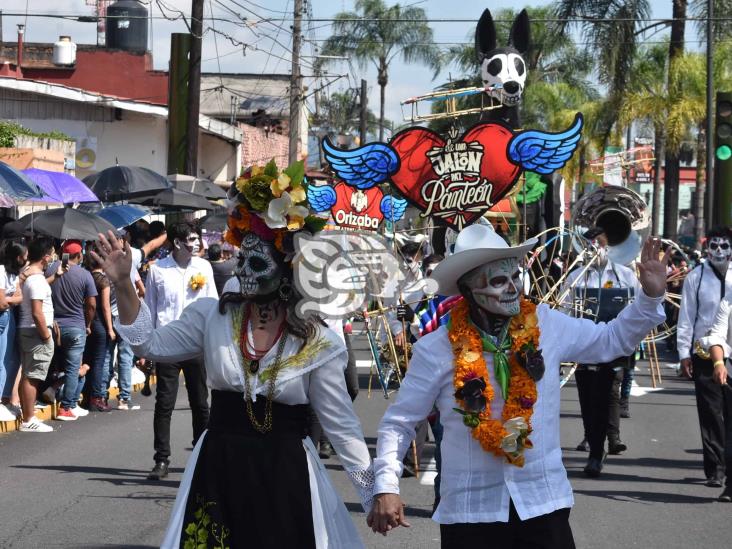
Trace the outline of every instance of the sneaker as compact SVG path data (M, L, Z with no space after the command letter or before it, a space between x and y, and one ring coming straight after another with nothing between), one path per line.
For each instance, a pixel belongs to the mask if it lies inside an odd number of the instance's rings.
M42 421L38 420L35 416L30 421L26 422L22 422L19 430L22 432L51 432L54 430L52 426L48 425Z
M120 399L117 408L119 410L123 410L127 411L132 410L139 410L140 406L139 405L135 405L128 399Z
M15 414L4 405L0 403L0 422L7 422L16 421L17 418Z
M20 406L19 405L11 404L5 404L4 406L19 419L22 417L22 410Z
M727 487L718 498L718 501L728 503L732 502L732 486L727 486Z
M73 421L78 419L78 416L74 414L72 410L68 408L59 407L56 419L62 421Z
M72 413L77 417L84 417L89 415L89 410L86 409L79 406L74 407L76 408L71 409Z
M104 398L100 397L93 397L90 399L90 403L89 407L90 411L99 412L111 412L111 407L106 403Z
M35 405L34 404L34 409L39 410L43 410L49 408L49 404L37 401Z

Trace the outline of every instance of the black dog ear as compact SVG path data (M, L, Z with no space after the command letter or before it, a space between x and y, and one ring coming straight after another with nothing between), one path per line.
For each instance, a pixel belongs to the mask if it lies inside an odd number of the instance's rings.
M526 9L523 9L517 16L514 21L510 32L508 45L513 47L521 53L527 53L530 43L530 21Z
M479 62L482 62L483 58L490 52L496 49L497 42L495 26L492 16L489 9L485 9L480 18L476 28L475 41L475 50Z

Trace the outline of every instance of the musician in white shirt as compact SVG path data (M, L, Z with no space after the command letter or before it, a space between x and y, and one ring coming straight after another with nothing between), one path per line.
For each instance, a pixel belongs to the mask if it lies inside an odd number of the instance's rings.
M519 300L519 261L536 242L530 241L519 247L509 247L491 228L473 224L459 233L454 254L441 262L432 274L442 295L463 294L467 304L451 311L451 325L422 338L414 345L411 363L398 395L380 424L375 462L375 504L367 520L372 529L383 534L400 525L407 526L399 491L400 461L414 435L414 425L426 416L435 401L444 427L441 499L433 518L441 525L442 548L490 545L495 548L523 546L533 542L532 547L571 549L574 543L568 519L574 496L562 463L559 430L560 387L559 363L566 360L601 363L630 353L643 337L665 318L662 305L666 285L665 266L668 254L659 260L660 243L656 238L645 243L639 268L642 290L633 304L623 310L617 320L604 325L570 317L541 304L534 313L528 300ZM532 326L539 330L530 332L539 345L531 350L525 342L512 355L503 355L504 344L515 345ZM502 411L518 409L517 399L523 412L507 420ZM511 363L507 391L498 378L505 380L505 362ZM471 376L459 377L466 364L474 368ZM484 430L493 431L498 437L480 437ZM515 317L521 323L515 327L510 321ZM487 347L495 352L480 352Z
M732 239L727 228L712 229L707 235L706 246L706 261L689 273L684 281L677 328L677 347L683 374L694 380L697 407L702 441L703 465L707 486L721 487L725 476L725 458L724 423L721 407L723 401L722 390L714 381L712 360L697 355L697 343L711 330L716 312L725 296L732 295Z

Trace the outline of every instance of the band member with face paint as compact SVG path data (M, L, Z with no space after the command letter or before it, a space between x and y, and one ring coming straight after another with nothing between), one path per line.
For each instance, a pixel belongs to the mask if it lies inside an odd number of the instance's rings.
M369 453L342 374L348 357L341 339L316 318L300 318L295 312L300 296L291 281L295 234L299 231L317 232L325 223L310 212L302 184L305 168L299 162L280 173L273 161L264 168L253 167L232 186L230 193L231 210L225 240L239 249L234 277L227 283L220 299L202 298L185 308L180 318L156 329L147 306L136 298L127 274L129 268L128 249L101 238L99 254L103 259L106 273L118 283L119 318L118 331L143 355L164 361L184 360L203 354L211 397L211 413L208 428L196 444L183 477L162 546L166 548L180 547L325 548L363 548L348 512L331 483L311 441L305 435L309 406L315 410L327 435L368 511L372 501L373 473Z
M562 462L559 428L560 390L559 362L572 361L601 364L631 353L644 336L664 318L662 302L665 293L667 256L659 260L660 240L646 241L639 266L642 289L634 303L624 309L616 320L603 324L572 317L521 297L519 261L536 243L532 240L512 248L489 227L473 224L459 232L452 255L443 260L432 274L441 295L462 295L464 300L451 310L449 324L422 338L414 345L412 359L396 400L388 409L380 425L374 467L376 475L374 505L367 522L372 529L383 534L399 526L408 526L399 492L400 461L414 435L414 425L425 416L436 401L443 425L441 498L433 519L441 525L442 548L489 546L496 549L520 547L571 549L574 543L568 519L574 497Z
M589 452L589 457L584 471L585 475L595 478L601 475L606 454L605 447L606 438L608 443L607 452L612 455L623 453L628 447L620 440L620 388L625 370L633 366L634 356L624 356L606 364L580 364L575 373L575 378L579 397L584 433L582 442L577 446L577 450ZM620 311L639 291L637 279L633 270L621 264L616 263L608 257L607 238L601 233L593 242L595 255L589 254L590 266L580 265L568 275L562 294L566 295L564 307L573 311L574 316L589 318L595 322L606 322L616 316ZM584 313L587 309L594 310L595 317ZM596 308L591 305L593 301L598 304Z
M709 332L720 304L726 296L732 295L732 268L729 263L732 256L732 239L728 228L716 228L707 233L706 244L706 260L687 275L683 285L677 330L677 348L683 374L694 380L697 406L702 442L704 472L707 486L722 487L725 476L725 433L722 409L724 388L714 382L714 363L697 343Z

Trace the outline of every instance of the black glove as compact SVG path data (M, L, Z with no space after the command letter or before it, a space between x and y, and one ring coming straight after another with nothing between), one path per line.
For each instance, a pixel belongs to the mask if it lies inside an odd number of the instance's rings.
M397 306L396 311L397 318L399 321L403 321L407 320L408 314L408 307L404 304L402 303Z

